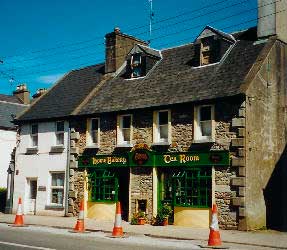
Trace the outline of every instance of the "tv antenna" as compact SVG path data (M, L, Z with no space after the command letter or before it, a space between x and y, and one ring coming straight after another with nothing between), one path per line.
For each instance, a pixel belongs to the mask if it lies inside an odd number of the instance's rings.
M149 44L151 43L152 29L152 25L154 17L153 6L153 0L148 0L150 5L150 9L149 20L149 38L148 42Z

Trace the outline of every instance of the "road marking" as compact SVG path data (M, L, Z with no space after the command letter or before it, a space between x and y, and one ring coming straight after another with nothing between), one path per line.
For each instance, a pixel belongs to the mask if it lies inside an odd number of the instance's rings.
M20 244L9 242L0 241L0 244L7 245L16 246L24 248L29 248L43 250L57 250L55 249L48 248L42 247L32 246L28 245Z

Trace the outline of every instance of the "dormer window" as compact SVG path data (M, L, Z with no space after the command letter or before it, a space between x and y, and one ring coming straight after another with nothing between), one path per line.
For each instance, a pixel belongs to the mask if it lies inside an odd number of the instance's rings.
M134 78L142 76L142 58L141 54L138 53L131 56L131 77Z
M210 64L215 62L215 58L214 43L213 39L207 38L206 39L202 39L201 43L200 54L200 64L201 66Z

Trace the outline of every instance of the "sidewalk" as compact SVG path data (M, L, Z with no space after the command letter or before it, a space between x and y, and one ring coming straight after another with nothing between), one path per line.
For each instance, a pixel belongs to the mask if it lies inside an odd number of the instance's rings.
M267 247L277 249L287 249L287 233L269 230L245 232L232 230L220 230L222 242L225 243L238 244L242 245ZM174 239L197 240L202 241L203 245L207 243L209 233L209 229L197 229L170 225L165 227L161 226L156 226L146 225L142 226L136 225L131 225L127 222L123 222L123 226L124 232L130 235L146 235L154 237L170 238ZM70 229L74 227L76 222L77 218L73 217L61 217L41 216L25 215L24 220L26 224ZM85 225L87 230L109 232L111 232L113 228L113 221L102 221L91 219L85 219ZM0 223L13 223L14 221L15 215L0 213Z

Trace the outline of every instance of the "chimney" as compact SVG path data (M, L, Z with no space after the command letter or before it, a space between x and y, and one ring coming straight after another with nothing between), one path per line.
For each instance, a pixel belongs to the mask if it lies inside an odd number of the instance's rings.
M106 34L105 39L106 37L106 54L105 69L105 73L111 73L117 71L124 62L126 58L126 56L134 46L135 44L139 44L143 45L148 46L148 43L131 36L121 33L120 28L116 27L113 32Z
M282 0L278 1L274 0L258 0L258 29L257 34L259 39L262 38L267 38L268 36L277 35L278 39L282 40L283 42L287 43L287 0Z
M43 95L43 94L47 92L47 89L45 88L41 88L37 90L36 93L32 96L34 100L38 98Z
M30 93L27 88L26 84L21 84L17 86L15 91L13 91L13 95L17 97L23 104L29 104L30 102Z

